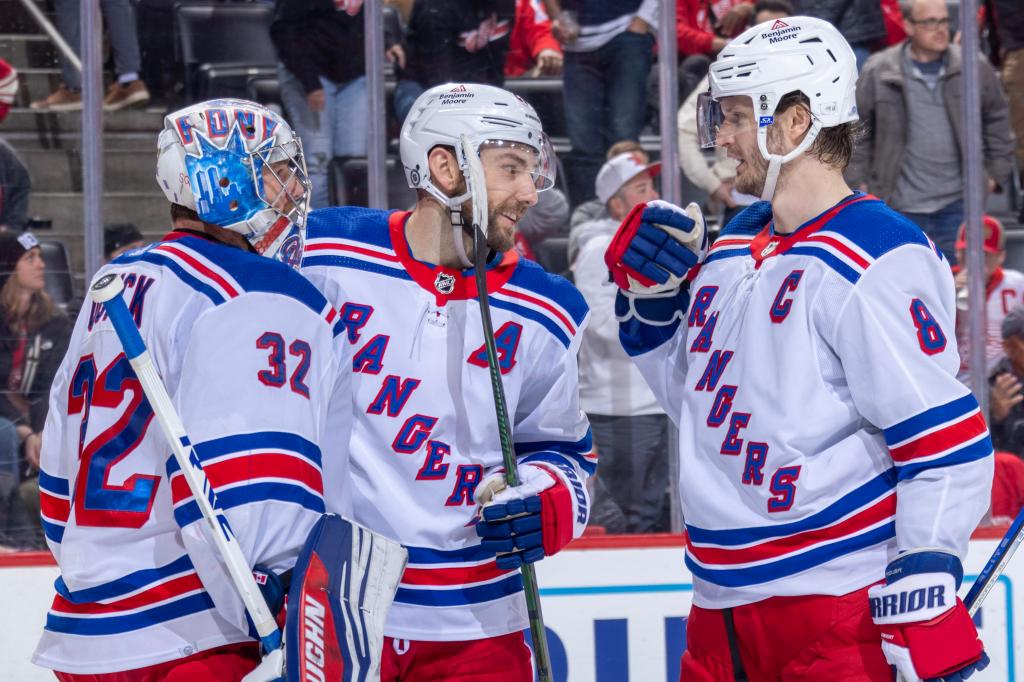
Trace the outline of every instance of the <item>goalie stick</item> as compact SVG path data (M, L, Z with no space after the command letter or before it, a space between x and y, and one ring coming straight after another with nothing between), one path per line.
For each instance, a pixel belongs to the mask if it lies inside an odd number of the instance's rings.
M259 635L264 651L273 652L281 646L281 634L252 573L251 569L219 504L214 491L193 448L183 424L159 375L132 316L121 295L123 284L120 275L113 273L105 275L94 282L90 288L90 295L93 301L102 305L108 316L133 370L172 450L174 456L193 497L210 529L219 553Z
M488 226L488 208L485 179L481 163L467 136L463 134L460 138L460 149L464 162L463 169L466 174L473 206L473 213L470 226L472 233L474 273L488 366L507 486L514 487L519 484L516 458L513 445L511 428L496 349L486 281L486 237ZM523 582L538 682L550 682L552 678L551 667L539 593L534 564L524 562L520 568Z

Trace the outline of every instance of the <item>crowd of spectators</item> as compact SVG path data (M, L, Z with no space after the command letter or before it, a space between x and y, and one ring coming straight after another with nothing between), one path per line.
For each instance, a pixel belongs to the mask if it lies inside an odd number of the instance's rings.
M658 170L639 141L657 118L656 36L660 0L387 0L400 18L400 31L387 31L384 55L390 64L389 132L394 133L421 91L444 81L468 81L503 85L507 79L559 79L569 151L563 155L564 185L543 194L521 223L516 245L522 256L538 259L547 239L566 244L568 272L595 312L581 347L581 396L603 464L594 485L594 522L615 533L667 530L666 491L669 423L619 346L602 254L617 224L636 203L658 197ZM962 53L944 0L676 0L680 107L677 120L681 170L697 194L682 199L700 201L718 226L755 199L734 188L736 162L720 150L701 149L696 130L696 99L708 88L707 69L726 43L751 25L796 14L816 16L834 23L851 44L861 73L856 97L864 134L846 175L851 185L882 198L925 230L953 265L958 295L957 329L963 381L969 377L963 225L964 219L960 100L964 82ZM288 119L303 139L316 208L328 205L328 169L333 158L366 156L369 106L365 73L363 0L262 0L275 6L270 33L277 54L280 97ZM0 268L0 346L0 381L7 384L0 401L0 489L6 517L0 517L0 544L30 544L3 534L17 516L13 503L19 488L29 487L38 432L36 393L46 381L46 353L27 362L24 358L59 345L60 314L16 272L36 249L24 246L30 176L15 151L0 139ZM1006 231L1000 220L985 216L986 350L993 438L1001 454L996 471L1005 473L999 500L1024 500L1024 275L1006 266ZM986 195L1014 192L1014 166L1024 169L1024 15L1017 0L987 0L976 27L988 52L978 69ZM110 111L150 100L133 11L130 0L104 0L102 7L116 75L104 103ZM82 107L77 70L61 59L63 85L32 108L64 112ZM144 243L134 225L115 225L106 230L106 258ZM79 34L77 2L54 0L60 30L73 46ZM9 84L17 82L0 59L0 120L13 96Z

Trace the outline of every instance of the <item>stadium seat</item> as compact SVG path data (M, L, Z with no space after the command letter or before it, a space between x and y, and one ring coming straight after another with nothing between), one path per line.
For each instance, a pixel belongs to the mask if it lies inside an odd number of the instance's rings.
M572 281L572 276L569 269L568 254L568 237L547 238L533 248L538 263L548 272L560 275Z
M368 161L365 157L334 157L328 167L329 199L331 205L340 206L345 205L368 206L368 187L367 183ZM388 208L409 209L416 203L416 192L408 187L403 168L397 158L389 156L386 163Z
M249 78L246 87L246 95L248 99L275 108L278 112L283 111L283 107L280 88L280 84L277 76L256 75Z
M185 76L186 95L190 101L217 96L244 95L248 79L254 75L276 75L276 56L270 37L269 29L274 10L272 5L260 3L189 2L177 2L174 9L175 23Z
M73 282L68 251L66 245L59 240L40 240L41 253L45 266L45 287L56 305L65 310L73 298Z

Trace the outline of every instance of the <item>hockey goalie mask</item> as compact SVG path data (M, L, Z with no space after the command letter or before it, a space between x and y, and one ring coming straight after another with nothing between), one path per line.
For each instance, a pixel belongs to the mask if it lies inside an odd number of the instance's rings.
M698 96L697 117L699 141L704 148L716 146L720 134L732 135L756 129L759 152L770 163L761 199L771 200L781 166L808 149L822 129L858 120L855 96L857 75L856 60L851 48L836 28L829 23L815 18L798 16L768 21L749 29L731 41L719 54L709 71L710 90ZM768 129L774 122L777 107L782 98L792 92L802 92L807 98L812 124L800 144L785 155L771 154L767 148ZM752 111L736 103L740 98L749 99Z
M273 112L257 104L242 100L212 100L169 114L158 142L157 180L168 200L194 210L202 220L242 234L258 254L298 267L302 252L310 194L310 186L300 141L287 124Z

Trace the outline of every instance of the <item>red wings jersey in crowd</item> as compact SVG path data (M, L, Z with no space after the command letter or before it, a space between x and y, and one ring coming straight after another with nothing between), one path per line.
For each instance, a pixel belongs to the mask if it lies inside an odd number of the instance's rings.
M474 494L477 483L502 460L473 274L429 265L412 258L404 233L408 213L337 207L311 213L302 271L333 301L343 301L340 317L353 351L355 418L352 440L355 520L408 546L409 560L384 632L390 637L417 640L469 640L521 631L528 625L520 573L498 569L492 556L481 550L473 525L477 511ZM511 252L497 255L488 266L487 280L502 377L519 461L545 461L575 493L575 535L582 533L589 512L584 482L595 466L588 424L579 407L576 357L589 312L581 296L569 283Z
M897 549L942 548L964 557L970 533L988 507L993 465L991 441L975 400L955 376L959 362L954 335L954 289L949 266L919 229L875 199L858 193L783 238L773 236L768 226L758 234L725 234L717 240L691 286L691 309L670 339L662 327L642 326L625 344L680 432L680 487L688 538L686 561L695 578L694 602L704 608L725 608L776 596L819 594L842 595L880 580Z
M1004 355L1001 329L1003 320L1011 309L1024 303L1024 273L1009 269L997 268L990 278L986 288L985 321L986 340L985 345L986 372L991 372ZM968 382L970 353L968 323L964 311L958 310L956 325L961 362L959 374L961 381Z
M306 279L285 265L190 234L174 233L162 242L123 255L102 270L123 275L129 307L247 558L281 573L292 567L308 531L324 511L326 497L337 507L348 506L347 443L351 420L351 374L338 370L352 361L336 311ZM69 349L53 384L41 458L40 487L44 530L60 571L55 598L33 661L60 671L85 674L133 669L183 657L225 644L250 640L243 607L160 428L102 308L87 302L78 316Z

